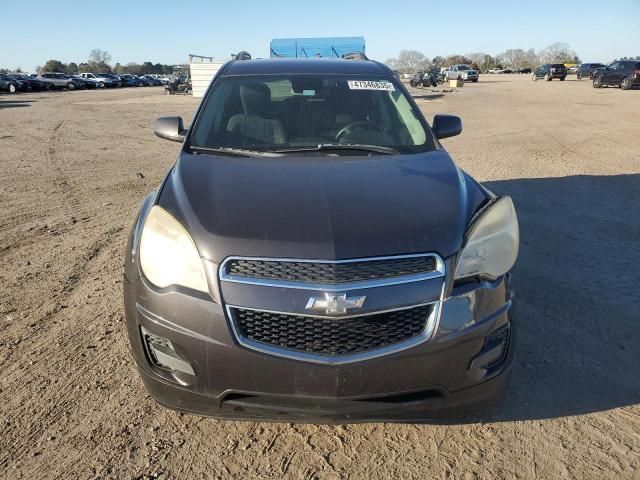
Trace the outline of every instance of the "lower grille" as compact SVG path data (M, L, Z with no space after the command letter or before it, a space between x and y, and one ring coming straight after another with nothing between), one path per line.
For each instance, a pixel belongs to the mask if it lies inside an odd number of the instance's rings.
M254 342L282 349L318 355L339 356L361 353L390 346L416 337L423 333L433 307L429 305L396 311L369 315L352 318L334 319L319 318L234 308L229 309L237 333L244 338Z

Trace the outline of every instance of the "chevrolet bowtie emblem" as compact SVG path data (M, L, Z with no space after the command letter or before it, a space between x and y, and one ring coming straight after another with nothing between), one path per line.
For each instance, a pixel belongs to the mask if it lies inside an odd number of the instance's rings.
M360 308L363 306L366 296L347 297L346 293L331 294L325 293L324 297L311 297L308 302L305 308L308 310L319 311L329 315L342 315L346 314L348 309Z

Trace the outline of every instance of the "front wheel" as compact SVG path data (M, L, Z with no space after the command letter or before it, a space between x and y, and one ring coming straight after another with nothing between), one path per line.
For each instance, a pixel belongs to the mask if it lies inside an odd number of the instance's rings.
M8 89L9 93L11 93L13 94L17 92L17 88L16 85L12 84L9 84Z
M582 79L582 75L581 73L577 73L576 76L577 80L581 80Z
M98 88L105 88L105 86L104 82L99 82L98 84Z
M632 83L629 77L624 77L620 85L620 87L624 90L628 90L632 88Z
M532 81L537 81L537 76L534 74L536 73L532 74Z
M76 89L75 88L75 85L71 82L66 85L67 89L72 90Z
M596 88L601 88L602 86L602 82L601 78L597 76L598 77L594 77L593 82L593 87Z
M444 82L444 77L440 76L439 78L438 76L437 83L438 85L442 85Z
M565 77L560 77L560 80L563 81L567 78Z
M552 77L549 74L545 74L544 78L546 82L547 81L552 81Z

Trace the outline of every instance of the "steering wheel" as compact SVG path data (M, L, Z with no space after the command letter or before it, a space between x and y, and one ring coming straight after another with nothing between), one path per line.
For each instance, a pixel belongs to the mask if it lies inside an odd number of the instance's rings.
M374 124L369 121L355 121L348 124L341 129L335 136L335 140L339 142L342 138L349 134L353 131L357 129L365 130L366 129L374 129L380 132L380 133L384 133L384 130L379 126Z

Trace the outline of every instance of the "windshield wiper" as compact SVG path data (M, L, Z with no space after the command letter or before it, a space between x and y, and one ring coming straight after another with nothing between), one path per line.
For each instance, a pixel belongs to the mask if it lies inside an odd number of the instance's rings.
M222 155L239 156L243 157L262 156L281 156L276 153L272 152L258 151L260 150L243 149L228 147L217 147L219 148L210 147L190 146L188 148L192 151L196 153L217 154Z
M274 152L279 153L309 152L322 151L354 150L385 154L389 155L394 154L398 154L401 152L394 148L375 145L363 144L320 144L314 147L308 146L296 148L291 148L274 150Z

